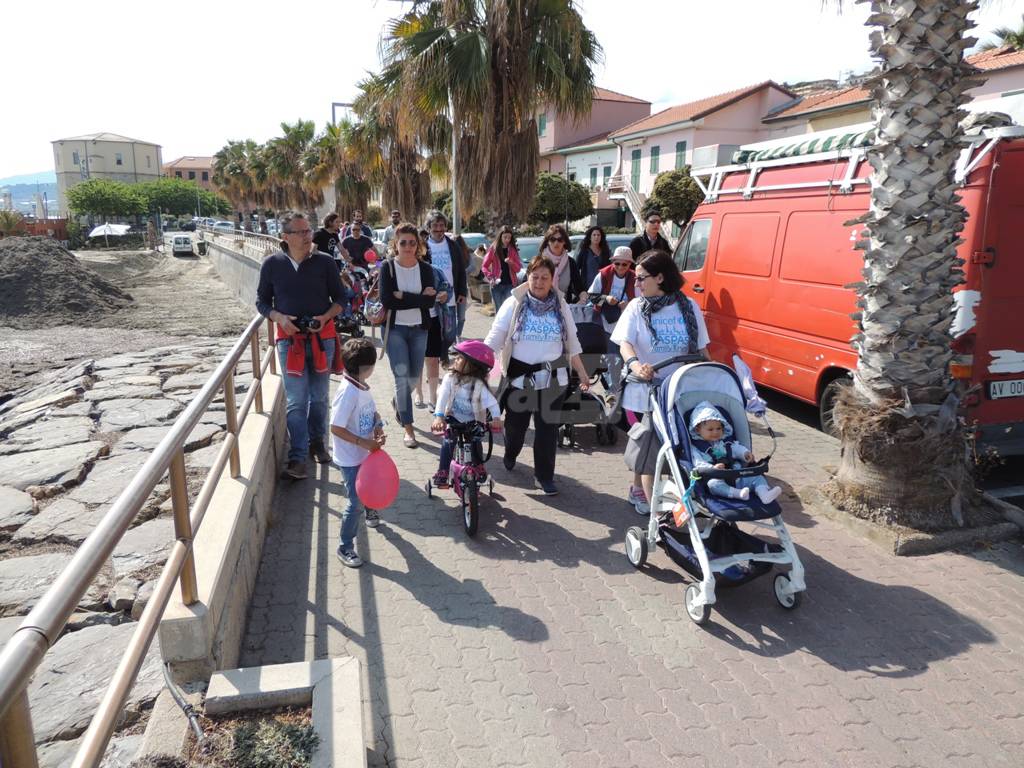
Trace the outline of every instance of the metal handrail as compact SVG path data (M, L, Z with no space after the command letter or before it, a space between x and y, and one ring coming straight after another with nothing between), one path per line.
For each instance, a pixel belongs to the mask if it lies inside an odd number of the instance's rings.
M56 642L67 621L165 472L170 474L175 540L155 589L74 759L73 768L96 767L100 762L126 700L152 642L175 582L180 581L182 602L189 606L198 600L192 545L225 464L230 463L232 478L239 475L238 435L252 406L263 413L262 382L267 370L276 374L273 324L259 315L253 319L208 380L72 558L68 564L0 652L0 764L6 768L37 768L37 760L26 686L50 647ZM189 514L188 494L185 480L184 445L187 438L222 388L224 392L228 433ZM234 371L246 349L251 353L252 380L241 415L234 407ZM260 328L267 322L268 345L265 354L260 357Z

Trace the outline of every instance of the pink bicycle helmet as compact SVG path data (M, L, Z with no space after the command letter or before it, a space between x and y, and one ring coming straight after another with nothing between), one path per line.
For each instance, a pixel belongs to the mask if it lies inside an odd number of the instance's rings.
M473 340L466 340L454 346L454 351L484 366L489 370L492 369L495 363L495 358L493 350L481 341Z

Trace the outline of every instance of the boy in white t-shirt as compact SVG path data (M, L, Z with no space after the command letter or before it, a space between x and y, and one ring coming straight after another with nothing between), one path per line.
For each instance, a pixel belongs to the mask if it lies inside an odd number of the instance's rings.
M370 339L360 338L346 341L341 351L344 362L344 375L332 403L331 422L334 462L342 472L348 497L348 505L342 516L340 539L337 554L344 566L355 568L362 565L362 560L355 551L355 539L364 508L356 493L356 479L361 465L371 452L379 450L385 442L382 423L366 381L372 373L377 359L376 349ZM364 509L368 527L377 527L379 518L375 510Z

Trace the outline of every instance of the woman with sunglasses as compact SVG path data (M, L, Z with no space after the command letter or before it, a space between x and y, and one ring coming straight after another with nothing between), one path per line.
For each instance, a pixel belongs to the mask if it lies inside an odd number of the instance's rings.
M395 407L396 418L406 432L402 443L412 449L418 446L413 427L412 388L418 381L424 365L428 332L432 319L430 312L436 301L445 301L447 296L437 295L433 267L421 258L426 250L414 224L402 223L396 229L392 248L396 255L394 259L385 261L380 272L380 299L388 314L385 323L386 350L396 387L396 396L392 403Z
M569 235L563 225L555 224L549 227L539 248L538 255L546 258L551 261L555 268L555 273L553 279L554 288L570 303L575 303L580 300L587 300L583 292L585 288L579 266L571 256Z
M600 269L588 287L587 294L595 307L595 313L601 320L607 340L607 356L608 360L606 384L606 389L611 393L617 392L622 364L618 344L611 341L611 337L624 308L636 295L635 273L633 269L632 250L627 246L619 246L612 257L610 265Z
M611 336L611 341L618 344L627 370L637 378L647 381L654 377L653 365L673 357L687 354L705 357L709 337L699 305L682 293L683 279L670 255L661 250L650 250L643 254L635 269L635 281L640 297L626 306ZM639 514L649 514L649 504L657 455L660 445L649 411L648 386L640 383L626 384L622 406L631 411L644 414L642 421L632 427L625 455L627 466L635 473L627 498ZM660 369L658 376L667 379L677 366Z
M499 232L497 238L487 251L482 264L481 271L490 284L491 295L494 301L496 313L500 309L518 283L518 274L522 267L514 231L510 226L506 225Z
M507 384L500 401L505 414L505 445L504 466L509 472L514 469L532 415L535 433L533 449L534 473L537 486L547 495L555 495L554 474L561 403L569 384L568 365L579 374L581 392L589 391L589 377L580 357L581 349L572 315L560 291L553 289L554 264L543 256L536 256L528 266L526 283L516 287L497 315L484 343L500 355L501 369Z

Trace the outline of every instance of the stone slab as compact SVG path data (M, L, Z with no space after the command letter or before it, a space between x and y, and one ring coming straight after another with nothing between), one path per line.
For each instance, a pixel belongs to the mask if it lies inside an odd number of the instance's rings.
M90 416L94 405L90 402L84 401L75 403L59 408L52 409L47 413L54 418L60 418L78 416Z
M100 430L106 432L122 431L137 427L154 426L168 421L179 413L182 409L181 403L170 399L146 399L131 398L104 401L98 404L100 415Z
M47 541L78 544L85 540L106 513L107 507L89 507L81 502L67 497L63 497L46 506L31 520L19 528L13 536L12 541L17 544L27 544Z
M137 626L129 623L116 626L98 626L63 635L44 657L29 688L36 742L40 743L77 738L83 733L96 710L113 673L125 652ZM159 650L155 642L142 664L138 677L129 694L126 708L129 718L136 717L141 710L150 707L164 685Z
M207 715L216 715L239 711L274 708L285 706L303 706L311 703L313 687L331 673L331 660L315 660L218 671L211 676L205 699L204 707Z
M319 737L319 745L311 760L311 768L367 768L367 757L364 736L360 665L356 658L349 657L340 659L330 659L331 674L321 679L314 687L312 699L312 725Z
M5 616L22 615L28 613L49 588L57 577L70 561L73 556L68 553L48 553L0 560L0 615ZM90 588L80 603L80 607L97 608L101 606L105 597L106 587L99 579Z
M32 520L35 513L35 503L31 495L21 490L5 486L0 486L0 531L11 531L16 529Z
M36 486L68 485L79 481L85 476L87 465L109 451L105 443L97 441L91 441L45 450L27 452L0 457L0 484L23 490Z
M19 414L37 411L49 407L64 405L78 400L81 392L75 388L64 390L23 402L13 408L11 413Z
M168 378L163 384L164 391L168 391L184 389L197 389L202 387L209 379L213 371L199 371L173 375Z
M149 458L149 454L137 451L132 451L109 456L96 462L86 479L78 486L72 489L68 497L77 501L88 504L100 504L109 505L118 497Z
M125 373L124 375L112 375L96 381L93 385L92 390L108 389L120 386L137 386L160 387L161 381L159 376L144 374Z
M115 735L111 738L99 768L130 768L143 742L143 734L131 734ZM39 762L39 768L65 768L70 765L80 745L81 739L66 741L58 741L40 745L37 750Z
M48 418L10 432L0 445L0 455L5 455L40 450L46 450L72 444L86 442L90 440L94 427L94 422L86 416L64 418Z
M118 399L149 399L162 397L163 393L159 386L147 385L136 385L116 384L109 387L92 389L84 393L83 397L86 401L95 402Z
M174 700L169 691L165 688L157 698L147 723L142 742L137 753L138 758L161 755L182 755L188 742L190 729L187 717ZM200 706L201 695L185 691L185 699L198 710Z
M170 425L165 426L145 427L131 430L123 434L116 446L116 451L153 451L170 430ZM200 422L192 431L186 440L184 447L186 452L206 446L221 429L218 425L207 422Z
M166 518L156 518L127 531L115 549L112 557L115 574L118 579L166 562L170 548L175 540L173 520Z

